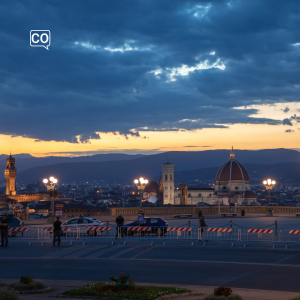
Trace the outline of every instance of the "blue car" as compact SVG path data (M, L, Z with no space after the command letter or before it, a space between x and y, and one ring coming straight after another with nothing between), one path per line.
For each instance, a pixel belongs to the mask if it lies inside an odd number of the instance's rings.
M151 229L151 231L145 231L145 234L156 234L160 236L162 236L167 233L168 224L165 220L161 218L156 218L151 217L147 218L144 218L144 227L150 227ZM134 221L134 222L124 225L124 234L127 235L133 235L138 232L137 231L131 230L127 230L128 227L139 227L139 220Z

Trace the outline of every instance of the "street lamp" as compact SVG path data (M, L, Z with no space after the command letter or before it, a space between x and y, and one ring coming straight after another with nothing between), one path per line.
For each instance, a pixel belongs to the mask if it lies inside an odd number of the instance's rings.
M272 216L272 211L270 207L270 193L274 186L275 186L276 182L273 180L270 179L263 181L263 185L264 183L265 187L268 191L269 195L268 205L267 214L268 216Z
M54 193L55 185L56 185L58 180L52 176L49 179L49 180L45 178L44 180L43 178L43 183L44 183L48 191L52 192L51 205L50 212L50 216L54 217ZM49 218L49 221L52 221L51 218Z
M275 185L277 183L273 180L269 179L264 181L263 180L263 185L264 183L265 187L269 192L269 199L268 206L270 206L270 192Z
M148 180L143 178L142 176L140 179L135 179L134 182L136 185L138 190L141 190L141 200L140 207L142 210L142 203L143 195L143 191L145 188L146 184L148 184Z

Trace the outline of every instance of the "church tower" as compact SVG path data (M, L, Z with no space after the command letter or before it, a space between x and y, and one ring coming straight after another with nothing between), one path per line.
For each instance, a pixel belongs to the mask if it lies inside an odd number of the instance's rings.
M167 163L162 165L163 175L163 204L174 204L174 164Z
M6 195L16 195L16 187L15 180L17 175L17 171L15 167L15 158L14 158L10 155L6 160L6 168L4 172L4 173L6 180Z

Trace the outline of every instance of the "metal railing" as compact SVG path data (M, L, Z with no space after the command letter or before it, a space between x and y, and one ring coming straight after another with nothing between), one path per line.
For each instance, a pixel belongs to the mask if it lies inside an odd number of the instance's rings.
M150 239L153 241L158 239L169 240L191 240L192 242L197 240L206 242L209 241L221 241L244 242L246 246L246 242L267 242L300 243L300 229L281 229L277 228L277 222L261 228L251 228L240 226L231 222L223 226L215 227L208 227L202 228L190 223L177 227L153 227L139 226L131 227L125 226L121 227L115 226L92 226L70 227L64 226L61 228L62 236L62 240L76 240L85 239L84 240L95 239L108 239L123 238L128 241L136 239ZM44 242L46 240L53 239L53 227L45 226L26 226L28 227L9 228L9 236L19 239L28 239L31 241L35 240Z

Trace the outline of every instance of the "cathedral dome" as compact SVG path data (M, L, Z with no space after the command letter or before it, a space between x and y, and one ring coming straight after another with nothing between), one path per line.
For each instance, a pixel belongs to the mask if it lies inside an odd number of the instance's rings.
M230 158L229 159L219 170L216 177L216 184L220 184L220 182L239 181L243 181L249 183L250 179L248 173L242 164L241 164L236 160L234 151L232 150L230 154Z

